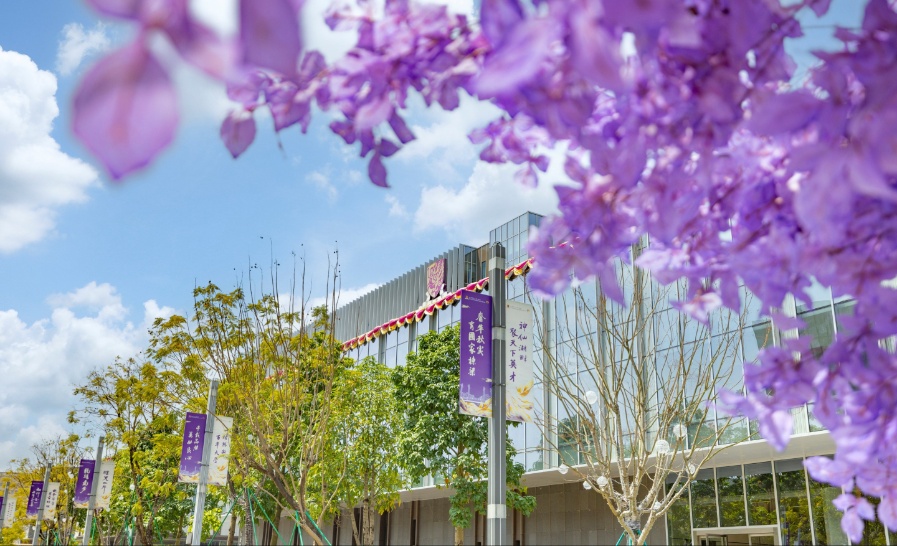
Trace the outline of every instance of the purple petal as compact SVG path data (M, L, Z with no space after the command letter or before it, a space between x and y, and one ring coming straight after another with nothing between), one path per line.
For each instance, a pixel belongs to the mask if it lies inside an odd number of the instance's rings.
M553 22L544 19L528 20L517 26L512 34L498 51L488 58L483 69L473 82L474 89L480 98L491 98L504 93L516 90L519 85L529 82L535 77L548 53L554 33Z
M393 107L387 96L382 96L366 103L359 108L355 116L355 122L356 128L360 131L370 129L389 119L393 112Z
M137 19L140 11L141 0L86 0L94 9L103 14L115 17L130 19Z
M369 162L368 173L371 181L379 187L388 188L389 186L386 179L387 175L386 170L381 160L379 153L375 153Z
M597 12L593 13L588 7L596 8L598 4L588 3L585 8L571 14L571 36L570 45L572 60L575 67L584 77L596 85L609 90L620 90L623 85L620 73L621 58L619 52L620 44L598 23Z
M483 0L481 6L480 24L483 32L487 39L494 48L500 47L503 42L510 34L514 27L522 21L524 17L523 11L518 0Z
M805 90L799 90L793 92L780 94L758 93L753 102L750 119L747 123L747 128L753 132L762 135L774 136L803 128L816 117L823 103L811 93Z
M398 145L397 145L389 139L383 138L378 143L376 147L378 153L383 157L390 157L396 153L400 149Z
M832 0L810 0L810 7L818 17L825 15L828 11Z
M256 133L256 124L254 120L252 112L244 109L231 111L222 124L220 131L220 135L231 155L236 158L244 152L254 140Z
M816 480L831 484L840 487L845 486L853 477L855 469L843 462L830 459L826 457L817 457L806 458L805 462L805 466L812 477Z
M240 5L240 33L239 40L243 64L274 70L290 77L296 73L301 44L299 17L295 3L290 0L241 0Z
M141 35L135 42L101 60L87 72L74 96L73 130L78 137L101 161L115 180L150 163L173 139L178 122L176 95L168 74L146 48Z
M537 187L538 179L532 164L527 164L516 172L514 175L515 182L527 188L532 188Z
M897 532L897 496L888 494L883 496L878 507L878 515L881 522L893 532Z
M401 143L406 144L414 139L415 137L411 130L408 127L403 118L400 117L397 113L393 112L389 119L389 123L391 127Z
M863 521L858 515L856 511L851 509L844 513L841 520L841 528L853 543L859 543L862 541L864 525Z
M778 410L759 415L758 423L760 432L765 439L778 451L783 451L789 442L793 427L793 418L789 410Z
M215 78L222 78L231 71L235 58L235 44L230 40L222 39L217 33L186 15L175 24L168 25L165 29L175 47L184 59Z

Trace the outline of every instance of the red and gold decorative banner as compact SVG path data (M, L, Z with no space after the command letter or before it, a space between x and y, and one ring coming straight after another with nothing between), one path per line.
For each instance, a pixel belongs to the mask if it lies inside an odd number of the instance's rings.
M420 322L425 318L447 307L457 304L461 298L461 291L466 290L476 292L482 292L488 285L488 277L470 284L455 292L446 294L427 304L422 308L385 323L364 334L343 343L342 350L347 351L365 344L380 336L395 330L399 327L407 326L413 322ZM533 257L517 265L507 268L504 275L506 279L511 280L527 274L533 266Z

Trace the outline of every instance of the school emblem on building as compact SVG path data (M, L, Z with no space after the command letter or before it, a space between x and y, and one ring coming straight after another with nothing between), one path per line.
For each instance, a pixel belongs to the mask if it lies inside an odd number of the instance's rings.
M427 269L427 294L430 299L436 299L444 291L446 284L445 280L446 274L446 259L439 259L430 264Z

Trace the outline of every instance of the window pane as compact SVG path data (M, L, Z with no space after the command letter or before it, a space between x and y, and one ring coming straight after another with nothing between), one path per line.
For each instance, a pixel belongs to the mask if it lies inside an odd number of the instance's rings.
M741 466L725 467L717 469L721 526L741 526L746 525L744 494Z
M815 535L817 544L821 546L829 546L847 544L848 540L846 535L840 527L841 513L832 504L833 500L841 494L841 489L809 478L809 485Z
M669 538L669 543L672 545L683 546L691 544L691 531L690 516L688 502L688 491L686 490L670 507L667 513L667 519Z
M770 462L745 465L744 470L747 494L749 525L771 525L777 523L775 502L773 496L774 488Z
M755 324L746 330L744 336L744 357L746 362L751 363L756 361L760 349L773 345L773 337L771 327L769 321L764 321Z
M716 501L713 471L704 469L698 472L696 480L692 482L691 487L693 519L695 528L718 527Z
M834 335L834 328L833 319L830 307L824 307L820 309L798 313L798 317L805 322L805 327L799 330L799 337L809 339L810 345L810 350L815 357L820 357L826 348L832 343Z
M810 520L805 475L801 459L793 459L785 461L776 462L776 475L783 544L803 544L811 541Z
M542 470L546 468L543 459L543 450L538 450L536 451L530 451L526 452L526 467L527 471L531 471Z

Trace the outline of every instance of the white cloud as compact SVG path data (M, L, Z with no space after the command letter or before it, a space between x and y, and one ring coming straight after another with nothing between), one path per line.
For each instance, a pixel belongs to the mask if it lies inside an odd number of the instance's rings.
M414 233L421 233L434 229L443 229L457 239L473 245L484 243L490 229L526 211L547 215L556 211L557 197L552 185L543 180L536 188L527 188L514 181L514 174L519 167L512 165L495 165L481 162L476 165L467 184L458 190L441 185L427 187L422 190L420 204L414 215ZM544 179L552 180L547 175Z
M52 73L42 70L27 56L0 48L0 253L11 253L46 237L54 228L57 209L65 205L86 201L88 188L98 185L97 172L87 164L62 152L57 142L50 136L54 120L59 114L56 98L57 80Z
M338 196L338 191L331 179L330 169L328 168L326 172L318 171L313 171L305 176L305 180L313 185L325 194L330 203L334 203Z
M72 393L74 386L83 382L91 370L112 363L117 355L125 358L133 356L146 346L148 326L156 316L168 316L174 311L151 300L144 304L141 325L127 320L128 312L115 288L109 284L92 282L68 293L52 295L46 300L53 308L49 316L29 324L23 321L15 310L0 311L0 376L4 385L0 392L0 445L0 466L12 458L28 456L31 444L65 433L66 415L78 402Z
M334 0L307 0L303 9L303 36L306 48L319 50L329 62L341 57L354 45L357 39L357 35L354 31L334 32L325 24L323 15ZM436 0L431 3L439 3L447 5L450 12L462 14L472 15L475 9L474 0ZM383 0L375 0L371 3L375 17L382 12L384 4Z
M459 175L459 168L465 168L477 160L481 145L473 145L467 136L473 129L484 126L501 114L500 110L490 103L477 100L462 93L459 108L448 112L436 107L428 109L420 108L413 108L409 115L410 125L416 139L404 146L400 153L395 156L395 160L418 165L423 165L436 180L456 179Z
M386 194L385 199L386 203L391 206L388 213L390 217L399 218L403 219L409 217L409 214L405 207L401 204L396 196L392 194Z
M64 76L71 74L86 59L98 53L108 50L111 46L111 42L106 30L106 26L99 21L94 27L87 32L80 23L70 23L63 27L61 39L57 51L56 66L58 73Z

